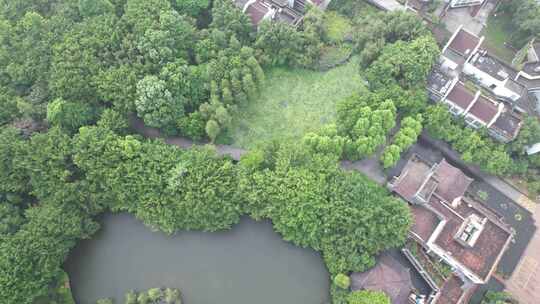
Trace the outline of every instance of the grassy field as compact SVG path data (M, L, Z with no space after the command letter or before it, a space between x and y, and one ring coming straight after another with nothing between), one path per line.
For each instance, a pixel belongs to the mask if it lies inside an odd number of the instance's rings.
M505 46L505 42L509 43L511 35L515 32L512 27L510 14L503 14L502 13L495 15L491 15L488 19L487 25L480 34L486 36L483 45L497 57L510 64L515 54L511 49ZM522 46L515 46L518 48Z
M326 123L334 121L336 103L364 86L360 76L356 58L353 58L349 63L325 72L320 72L298 69L275 68L266 72L266 81L258 99L247 106L240 109L240 113L235 119L231 128L226 136L232 139L233 144L240 147L249 148L259 141L280 138L298 138L310 131L316 130Z

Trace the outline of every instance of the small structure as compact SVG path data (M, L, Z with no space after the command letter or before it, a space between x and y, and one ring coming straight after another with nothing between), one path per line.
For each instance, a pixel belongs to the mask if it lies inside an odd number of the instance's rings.
M471 6L478 6L483 4L484 0L451 0L450 2L450 6L451 8L455 8Z
M351 274L351 287L352 291L365 289L383 292L390 297L392 304L408 304L408 298L413 288L410 271L402 265L389 254L384 254L379 257L376 266L365 272Z
M307 5L312 5L324 10L329 4L330 0L233 0L236 6L249 16L254 26L257 27L262 21L266 20L284 22L296 26L300 24L304 16Z
M442 285L438 294L431 303L445 303L454 304L465 303L476 285L486 284L494 272L502 256L509 245L514 235L512 229L500 220L496 214L467 194L468 187L473 180L465 175L462 171L443 160L437 164L432 164L414 154L408 161L399 176L394 177L388 185L390 189L409 203L414 219L414 223L409 233L411 238L420 244L427 254L433 255L450 265L454 273Z

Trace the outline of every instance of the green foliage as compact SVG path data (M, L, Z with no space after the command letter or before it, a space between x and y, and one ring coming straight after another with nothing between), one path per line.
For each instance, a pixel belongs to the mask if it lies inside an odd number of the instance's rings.
M378 291L362 290L360 291L355 291L349 294L348 299L348 304L391 304L390 299L385 293Z
M382 95L366 92L361 95L354 95L338 103L337 108L337 126L338 134L350 138L353 152L349 152L347 158L356 159L370 156L374 154L378 147L386 142L386 136L391 129L395 126L396 114L396 109L392 100L387 100L381 99Z
M354 39L357 49L360 50L361 64L363 67L367 67L379 57L386 44L392 44L398 41L408 42L423 36L429 35L429 30L416 15L409 12L395 11L397 12L371 14L364 18L359 18L357 24L355 24Z
M115 12L115 9L112 3L108 0L79 0L79 11L81 15L86 18L98 15L107 14L111 14Z
M335 276L333 281L335 285L343 289L348 289L350 286L350 279L348 275L341 273L340 273Z
M259 60L265 65L269 65L273 66L280 65L306 67L314 67L320 57L323 44L323 41L328 40L326 22L324 18L324 14L317 8L311 7L305 15L302 29L298 30L293 26L283 22L273 22L267 21L260 24L258 28L256 40L254 46Z
M264 165L272 170L262 170L243 177L240 183L242 193L245 193L246 209L254 218L270 218L274 225L274 229L283 235L284 239L303 247L308 246L322 252L329 271L334 275L341 272L362 271L374 264L373 255L381 250L400 245L403 241L410 222L410 217L406 206L389 196L385 190L375 185L364 176L357 173L348 173L340 170L335 156L312 153L299 145L287 144L278 148L272 162ZM378 218L377 223L371 223L368 229L362 218Z
M97 225L81 213L73 202L67 202L61 206L49 204L30 208L25 213L27 221L15 234L2 238L0 245L0 296L7 303L32 303L33 299L48 292L50 282L54 280L61 271L61 265L68 252L75 244L77 240L88 237L96 231Z
M177 289L167 288L164 290L165 296L164 294L164 299L167 304L181 304L181 294L179 290Z
M175 8L179 13L188 15L194 17L196 17L200 15L200 13L207 9L209 7L210 1L208 0L174 0L174 4Z
M97 122L97 126L108 129L120 135L124 135L128 132L129 126L129 122L127 118L119 112L115 110L111 109L105 109L101 114L100 118Z
M125 304L137 304L137 294L134 290L130 290L125 296Z
M366 71L366 77L372 89L377 90L383 90L392 85L397 84L404 89L419 88L425 88L427 77L431 70L433 65L439 56L439 49L434 38L430 35L425 35L409 42L399 41L384 47L380 55L369 67Z
M250 40L253 31L253 27L248 16L241 11L241 9L237 8L232 1L222 0L213 0L212 17L212 21L210 25L210 28L219 30L224 32L228 38L234 35L241 43L245 43Z
M454 122L452 116L445 107L441 105L428 107L425 116L425 127L429 134L435 138L449 142L456 151L462 154L462 158L465 162L478 165L484 170L489 173L497 175L505 175L512 166L512 160L502 145L496 143L486 135L466 127L462 124Z
M517 301L514 300L509 293L505 292L500 292L488 291L484 297L484 298L481 303L482 304L517 304Z
M90 124L91 122L95 120L95 110L88 104L77 102L68 102L62 99L57 99L48 104L47 109L47 121L53 126L57 126L69 132L76 132L79 127Z
M404 118L401 122L401 127L400 129L394 138L393 144L386 147L381 157L381 161L384 168L388 168L396 165L400 158L401 153L406 150L415 143L422 130L422 118L420 114L415 117L408 116Z
M517 27L517 33L514 33L514 36L525 37L524 41L533 37L540 37L540 20L538 19L538 15L540 12L540 6L537 1L533 0L515 0L507 3L500 8L501 11L507 12L512 15L512 22L516 29Z
M176 166L166 173L167 183L166 193L168 198L160 201L145 201L139 208L136 216L144 221L144 222L168 233L172 233L178 230L196 230L213 231L226 229L239 221L240 215L239 197L235 186L237 182L236 172L232 162L217 157L214 151L207 149L191 150L183 154Z
M135 102L138 116L142 118L146 125L159 128L174 128L176 119L177 119L183 115L183 109L181 101L175 99L167 88L165 81L159 79L155 76L147 76L137 83L137 94L138 98Z
M22 197L30 190L28 183L28 175L27 175L23 165L25 155L27 151L25 144L18 129L8 127L0 129L0 200L5 200L14 203L19 203L22 201Z
M19 208L16 206L4 201L0 201L0 238L4 236L14 234L24 222L24 219Z

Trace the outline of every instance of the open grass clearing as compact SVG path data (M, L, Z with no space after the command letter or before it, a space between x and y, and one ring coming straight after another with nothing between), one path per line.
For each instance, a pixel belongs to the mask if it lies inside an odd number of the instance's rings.
M274 68L266 72L266 85L261 91L258 99L248 105L241 107L226 135L235 146L250 148L258 142L264 140L291 138L299 138L308 132L318 130L322 125L335 121L336 103L364 87L363 81L359 73L357 57L353 57L348 63L325 72L300 69Z
M493 53L497 57L510 64L515 55L515 52L510 48L505 45L511 42L511 38L516 33L511 22L511 16L508 14L501 13L492 15L488 19L487 24L482 31L480 35L486 36L483 42L483 46ZM522 46L518 45L513 47L519 48Z

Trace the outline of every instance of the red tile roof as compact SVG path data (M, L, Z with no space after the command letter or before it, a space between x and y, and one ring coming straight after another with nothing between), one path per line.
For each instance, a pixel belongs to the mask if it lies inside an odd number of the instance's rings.
M455 199L464 195L467 189L473 180L466 175L459 169L451 165L444 159L443 159L437 167L436 172L435 170L436 178L439 183L436 190L436 194L445 200L450 203Z
M447 97L448 100L462 108L464 110L473 102L475 95L475 94L467 89L461 82L457 82L449 93Z
M447 222L435 241L435 244L450 254L456 260L480 277L484 279L489 275L496 262L499 255L504 251L507 240L511 237L510 233L504 230L493 222L491 218L485 223L485 226L473 247L468 247L464 246L455 239L455 236L467 217L474 214L481 218L486 218L488 215L474 208L474 204L479 204L468 200L463 200L459 207L455 208L442 202L433 196L429 205L443 215Z
M479 43L480 42L480 38L462 29L461 28L449 45L449 48L456 52L465 57L469 56Z
M440 222L440 220L434 212L430 210L426 207L419 205L411 205L410 207L414 221L411 230L413 232L419 237L420 237L423 242L427 242L429 238L433 233Z
M414 157L408 161L401 174L399 178L395 183L393 190L395 192L399 195L406 200L410 202L413 198L422 185L426 178L431 168L424 162L417 159Z
M266 14L269 10L268 8L261 3L257 1L253 3L247 8L246 13L250 16L251 20L254 25L258 25L262 20Z
M470 109L469 113L473 115L482 121L487 124L497 115L498 111L498 107L492 102L486 98L482 96L480 96L474 105Z

